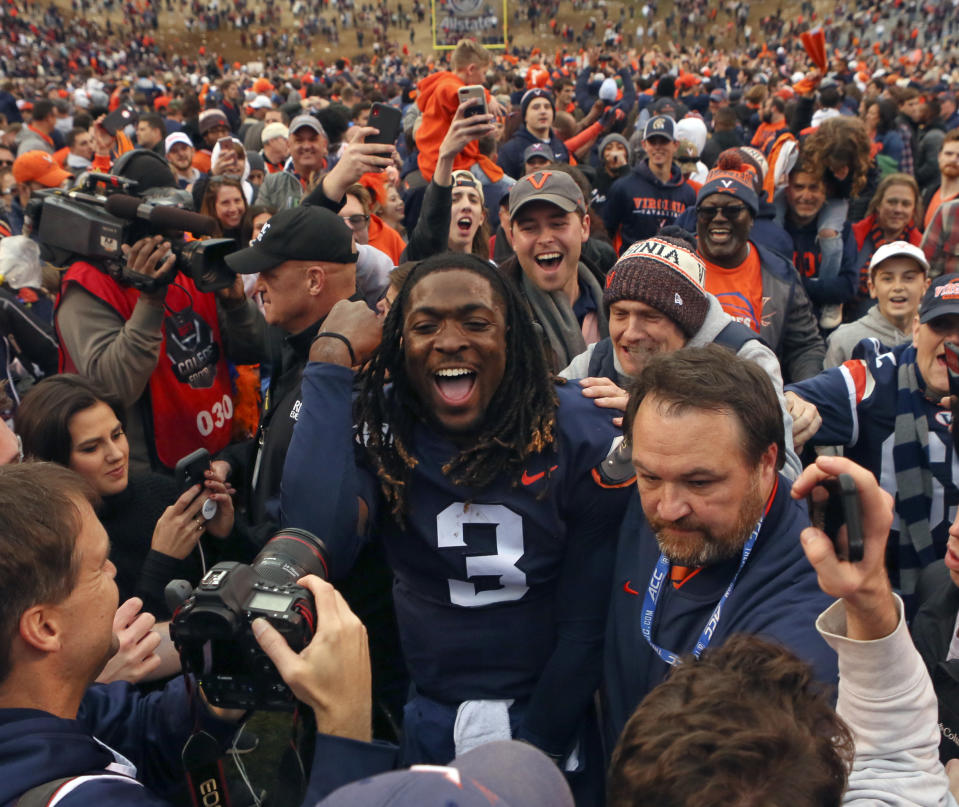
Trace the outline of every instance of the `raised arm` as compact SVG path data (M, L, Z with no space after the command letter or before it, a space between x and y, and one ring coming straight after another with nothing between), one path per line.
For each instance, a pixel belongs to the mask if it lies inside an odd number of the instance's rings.
M323 540L331 554L331 577L337 580L349 571L362 543L358 536L365 533L367 506L360 498L361 478L356 462L352 412L353 362L363 363L378 345L381 335L381 321L362 301L340 301L331 310L310 350L310 361L303 373L300 410L286 458L281 485L281 517L284 524L309 530Z

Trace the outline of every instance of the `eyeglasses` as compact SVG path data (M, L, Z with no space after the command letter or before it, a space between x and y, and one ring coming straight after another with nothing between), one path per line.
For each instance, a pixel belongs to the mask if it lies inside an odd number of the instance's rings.
M368 223L370 217L367 215L357 214L353 215L341 217L344 222L353 229L358 228Z
M0 159L0 167L12 167L14 160Z
M696 210L697 216L702 219L708 221L712 220L720 210L726 220L732 221L738 218L747 210L747 206L740 204L728 204L705 207L699 206Z

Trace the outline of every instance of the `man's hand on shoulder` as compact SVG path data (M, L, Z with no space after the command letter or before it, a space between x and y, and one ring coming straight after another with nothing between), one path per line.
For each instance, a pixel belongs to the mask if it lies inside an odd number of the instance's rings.
M582 393L585 397L591 398L598 407L616 410L625 411L629 399L628 392L620 387L610 379L589 377L581 379L579 383L582 388ZM616 416L613 420L614 425L622 426L622 416Z

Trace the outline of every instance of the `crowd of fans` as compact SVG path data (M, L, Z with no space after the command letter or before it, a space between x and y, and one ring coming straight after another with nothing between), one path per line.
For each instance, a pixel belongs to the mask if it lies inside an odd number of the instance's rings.
M956 804L959 748L959 487L950 350L959 358L959 52L953 0L837 5L824 20L811 3L756 20L747 2L597 5L585 31L556 23L557 3L523 5L531 30L551 33L555 48L490 50L464 39L442 59L410 52L426 5L192 3L127 6L128 21L114 28L110 0L77 0L69 23L55 5L0 8L0 363L4 385L0 489L0 655L0 804L150 804L183 802L181 750L202 729L217 752L256 745L237 715L205 704L169 643L170 580L196 585L218 561L249 562L281 527L307 530L323 539L327 579L303 578L316 603L316 637L300 654L260 620L253 633L317 725L304 804L446 803L452 786L463 803L558 804ZM159 15L172 12L210 30L230 26L264 57L256 65L170 55L155 43ZM810 521L825 480L843 473L857 486L864 554L849 558ZM335 44L348 28L371 56L296 59L317 35ZM208 238L231 239L215 282L187 265ZM199 447L213 459L202 483L179 489L172 469ZM188 211L184 234L144 229L170 205ZM127 216L126 240L85 233L109 211Z

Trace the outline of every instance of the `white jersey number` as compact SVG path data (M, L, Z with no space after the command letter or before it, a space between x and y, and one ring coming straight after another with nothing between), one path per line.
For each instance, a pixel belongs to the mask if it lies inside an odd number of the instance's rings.
M465 547L464 526L468 524L495 525L496 554L466 557L467 581L448 579L451 603L464 607L477 607L521 599L528 590L526 574L514 565L524 554L522 517L503 505L457 503L450 505L437 515L437 529L438 549ZM475 584L469 582L469 577L499 577L501 588L478 591Z

